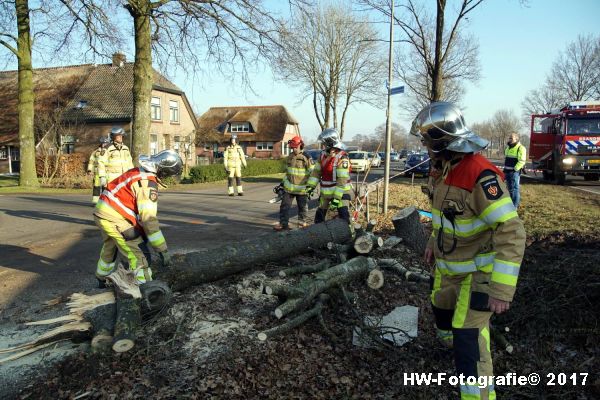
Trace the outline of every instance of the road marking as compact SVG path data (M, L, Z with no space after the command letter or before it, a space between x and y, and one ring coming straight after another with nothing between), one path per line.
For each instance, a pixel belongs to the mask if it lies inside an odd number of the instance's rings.
M579 190L591 193L596 195L600 195L600 193L594 191L589 189L579 188L581 187L568 186L571 188L577 190Z

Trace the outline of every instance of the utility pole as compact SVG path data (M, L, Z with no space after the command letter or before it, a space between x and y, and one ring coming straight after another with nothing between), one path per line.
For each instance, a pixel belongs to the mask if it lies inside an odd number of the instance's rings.
M384 174L383 212L385 214L388 210L389 187L390 169L391 138L391 101L392 79L392 70L393 66L392 62L393 52L393 37L394 15L394 0L391 0L390 25L389 51L388 68L388 86L387 101L386 124L385 159Z

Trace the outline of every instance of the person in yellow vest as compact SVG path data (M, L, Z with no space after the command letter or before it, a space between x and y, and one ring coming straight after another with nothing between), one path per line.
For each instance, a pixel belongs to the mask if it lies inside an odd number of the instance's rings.
M289 230L289 213L294 197L297 201L299 226L302 228L308 226L307 216L308 210L308 197L306 193L306 184L311 174L313 167L313 163L312 158L303 153L304 143L298 135L287 142L293 152L288 156L286 164L287 165L286 174L282 183L284 192L281 202L279 217L281 222L273 228L277 231Z
M453 103L434 102L419 112L412 125L411 134L420 137L422 142L434 156L436 162L441 161L442 172L433 184L432 208L432 233L424 254L425 263L435 263L431 301L438 336L443 343L453 348L457 373L465 377L464 384L460 385L461 399L496 399L492 378L493 374L489 322L492 313L500 314L508 310L513 299L525 247L525 229L509 196L503 173L478 152L487 147L489 142L468 129L461 112ZM467 383L468 377L487 377L484 387Z
M316 186L320 182L320 189L319 206L317 209L315 217L315 223L325 222L326 217L327 210L337 211L340 218L350 222L349 203L351 201L350 192L352 188L350 181L350 164L348 156L344 150L345 146L341 141L337 129L333 128L327 128L319 135L318 140L324 149L319 157L318 161L315 165L307 184L307 193L310 197Z
M505 152L505 158L504 171L509 192L515 208L518 208L520 201L520 177L526 163L526 149L524 145L520 143L520 138L518 133L512 133L509 138Z
M224 165L225 169L228 174L228 196L234 196L234 188L233 183L235 178L237 192L238 196L243 196L243 189L241 181L241 170L242 166L246 169L247 164L244 152L241 146L236 143L237 139L237 135L232 135L230 145L224 150Z
M97 203L102 190L102 187L100 183L100 179L98 167L98 161L100 157L103 157L110 142L108 138L103 136L99 140L99 147L91 153L88 163L87 168L87 172L88 176L92 176L93 180L92 203L95 204Z
M149 266L149 251L147 246L148 242L158 254L164 266L170 266L171 260L163 234L160 229L157 217L158 187L162 179L181 174L183 166L182 158L174 150L165 150L149 157L142 154L139 158L140 167L131 169L107 184L95 208L94 219L102 234L103 244L96 271L96 275L102 288L105 278L114 271L118 252L127 261L131 270L135 271L138 284L142 284L152 279L152 272Z
M134 167L130 151L128 147L122 142L125 134L123 128L116 127L111 130L110 135L111 144L106 150L105 154L98 159L98 168L101 186L106 186L107 183L113 180Z

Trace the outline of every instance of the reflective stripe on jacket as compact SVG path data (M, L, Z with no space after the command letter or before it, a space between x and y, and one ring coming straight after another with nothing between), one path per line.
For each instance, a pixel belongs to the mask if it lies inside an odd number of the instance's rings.
M110 182L134 167L130 151L126 145L116 145L113 142L106 150L105 154L98 159L98 173L100 177L105 177Z
M451 166L446 178L440 177L435 181L432 208L432 234L428 246L433 249L437 268L442 275L454 275L471 273L477 271L491 273L489 287L489 295L500 300L512 301L525 248L525 231L510 198L506 185L500 172L481 155L466 155L463 159ZM470 175L465 171L474 172L473 176L477 176L469 186L460 178L460 186L457 185L459 180L452 175L458 171L461 176Z
M328 153L324 151L320 154L319 163L316 163L308 182L308 186L315 187L320 181L321 193L322 196L340 199L351 190L350 175L350 163L347 154L343 151Z
M292 194L305 194L307 182L311 174L313 167L313 162L310 157L303 153L296 155L293 153L288 156L286 166L287 164L286 175L283 181L285 191Z
M524 166L526 162L526 150L525 146L518 142L515 146L507 146L505 149L505 165L504 167L505 171L520 171Z
M95 215L102 219L106 214L112 217L116 214L129 221L138 232L146 237L152 246L159 251L166 251L166 241L159 227L157 216L158 185L156 176L139 168L133 168L107 184L96 207Z
M242 165L246 168L246 160L244 152L241 146L237 145L231 146L231 145L226 148L224 152L224 166L226 169L238 167Z

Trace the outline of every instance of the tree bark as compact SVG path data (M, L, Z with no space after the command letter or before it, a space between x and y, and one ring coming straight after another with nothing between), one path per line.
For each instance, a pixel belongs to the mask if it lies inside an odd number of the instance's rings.
M92 339L91 343L92 351L97 352L105 352L111 348L115 323L115 317L117 314L116 304L106 304L85 312L83 315L83 319L91 323L91 329Z
M328 259L325 259L314 265L303 265L295 267L285 269L279 272L279 277L287 277L296 275L312 273L319 272L330 267L332 262Z
M140 299L128 298L122 298L118 297L116 300L116 317L114 331L113 345L112 347L115 352L119 353L128 351L133 348L135 344L136 334L141 324L141 314Z
M180 290L192 286L221 279L248 269L257 264L276 261L298 255L312 248L322 248L330 241L341 243L349 241L352 236L350 228L345 220L336 219L317 224L301 230L269 234L233 244L228 244L216 249L200 252L193 252L173 257L173 266L167 269L158 267L156 276L168 283L173 290Z
M424 251L427 244L428 238L421 223L418 211L415 207L411 206L403 209L395 216L392 219L395 230L396 236L400 237L406 245L418 254L423 254Z
M146 154L149 149L149 134L151 122L150 105L153 81L152 53L151 38L151 18L152 6L150 1L146 0L130 0L127 8L133 18L134 26L135 50L133 96L134 108L133 112L132 137L132 156L135 161L140 154ZM166 105L161 103L161 113L164 113Z
M25 187L39 187L36 170L35 157L34 110L33 71L31 55L32 40L30 34L30 25L28 0L15 0L18 33L17 44L18 74L18 117L19 127L20 165L19 185Z
M432 84L431 101L433 102L443 100L443 72L442 53L443 41L445 12L446 0L437 0L436 29L434 56L434 62L432 76Z
M334 287L345 284L366 275L376 267L374 259L359 256L345 263L330 268L315 275L313 279L307 279L300 282L295 286L291 287L289 291L290 295L285 303L281 304L275 311L275 316L279 319L284 316L307 307L316 296ZM304 294L301 296L296 296L299 292Z

